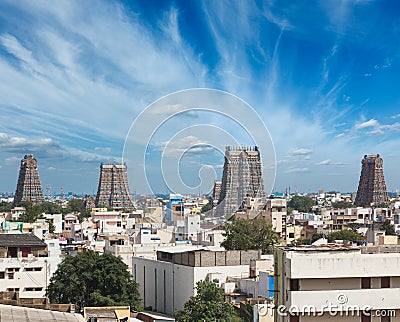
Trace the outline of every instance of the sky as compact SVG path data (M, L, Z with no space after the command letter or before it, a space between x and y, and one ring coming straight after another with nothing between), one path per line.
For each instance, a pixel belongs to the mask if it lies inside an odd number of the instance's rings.
M252 108L262 121L275 147L266 151L277 162L265 166L277 170L272 190L310 192L321 190L356 191L363 155L379 153L383 158L386 183L390 191L400 190L399 153L400 137L400 2L395 0L245 1L56 1L15 1L1 0L0 5L0 191L15 191L20 161L26 153L33 153L37 159L43 186L49 185L52 193L58 193L61 189L78 193L95 193L97 189L100 163L120 162L126 150L132 155L138 154L141 160L126 156L131 192L148 192L142 178L134 175L136 167L146 167L148 177L160 172L166 146L174 138L169 150L179 153L178 174L186 185L204 193L209 191L213 180L220 178L224 159L222 150L215 147L232 144L222 136L202 137L210 126L226 132L240 145L262 144L247 139L240 129L241 120ZM214 112L216 103L199 97L191 104L209 105L211 110L186 111L158 124L154 135L132 145L126 144L127 137L141 137L129 131L154 102L162 102L170 94L193 88L208 88L220 91L222 96L230 94L247 104L240 118L233 125L229 116L233 106L222 106L227 115ZM167 193L167 185L160 176L152 182L152 192ZM191 128L196 125L209 126L201 131ZM205 186L198 183L203 179L209 182ZM140 156L145 146L145 157Z

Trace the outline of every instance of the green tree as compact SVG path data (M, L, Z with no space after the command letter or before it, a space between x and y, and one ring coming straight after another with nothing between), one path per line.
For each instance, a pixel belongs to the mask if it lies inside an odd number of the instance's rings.
M71 303L75 304L78 310L82 310L85 306L107 306L130 305L132 310L138 310L140 301L138 289L138 284L133 279L127 269L127 265L123 263L122 259L109 254L100 255L93 251L86 251L74 256L67 255L51 278L49 286L47 290L47 295L52 303Z
M75 198L69 200L67 206L70 212L73 212L78 213L83 211L83 199Z
M332 242L335 240L346 240L352 242L363 241L364 239L365 238L358 233L354 231L350 230L341 230L332 233L327 236L328 242Z
M12 208L12 203L6 202L0 202L0 212L10 212Z
M188 301L184 305L184 310L175 312L175 317L178 322L207 321L230 321L235 316L232 304L224 302L224 294L222 289L213 281L201 280L196 283L197 296L191 296Z
M43 218L41 205L35 205L31 202L29 201L25 201L20 204L26 209L25 213L21 214L18 219L18 221L27 222L27 223L31 223L35 222L38 218Z
M341 209L352 208L354 207L353 203L342 201L338 201L340 202L334 202L332 203L332 207L336 209Z
M297 210L301 212L306 212L310 211L311 207L315 205L316 204L314 200L308 196L304 196L296 195L295 197L294 195L288 203L288 207L290 207L292 209Z
M356 222L351 222L347 224L348 228L353 231L357 231L357 228L358 230L361 226L361 224Z
M46 201L41 204L42 212L46 213L47 214L58 214L62 213L62 207L59 205L55 203L47 201Z
M274 232L271 225L266 222L264 218L260 217L255 219L236 219L234 218L225 225L225 231L224 235L226 238L221 244L226 250L244 250L261 249L263 253L271 253L275 244L279 242L279 237Z
M208 203L201 208L201 213L204 213L213 209L213 198L210 196L208 196Z
M386 220L382 225L382 229L385 230L385 235L396 235L395 229L394 227L390 222L390 220Z

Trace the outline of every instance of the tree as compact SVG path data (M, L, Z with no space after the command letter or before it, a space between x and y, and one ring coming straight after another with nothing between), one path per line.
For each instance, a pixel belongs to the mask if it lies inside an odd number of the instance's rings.
M291 200L289 201L288 206L289 207L292 209L297 210L301 212L306 212L310 211L310 208L316 204L314 200L308 196L304 196L296 195L297 196L293 196Z
M21 203L24 208L26 209L25 213L21 214L18 219L18 221L27 222L27 223L31 223L35 222L38 218L43 218L41 205L35 205L31 202L26 201L26 202Z
M385 235L396 235L395 229L394 227L390 222L390 220L386 220L382 225L382 229L385 230Z
M343 201L338 201L340 202L334 202L332 203L332 207L336 209L341 209L352 208L355 206L352 203Z
M49 286L47 290L47 295L52 303L71 303L75 304L78 310L82 310L85 306L107 306L130 305L132 309L138 310L140 301L138 289L138 284L133 279L127 269L127 265L123 263L122 259L109 254L100 255L93 251L86 251L74 256L67 255L51 278Z
M6 202L0 202L0 212L10 212L12 208L12 203Z
M272 253L274 245L279 241L279 237L274 232L271 225L266 222L264 218L260 217L255 219L238 219L234 218L225 225L225 231L224 235L226 238L221 244L226 250L244 250L261 249L263 253Z
M62 207L59 205L55 203L47 201L46 201L41 204L42 212L48 214L58 214L62 213Z
M175 312L175 317L178 322L205 321L228 321L234 317L234 310L232 304L224 302L224 294L222 289L213 281L201 280L196 283L197 296L191 296L188 301L184 305L184 310Z
M201 208L201 213L204 213L213 209L213 198L210 196L208 196L208 203Z
M76 212L74 213L82 212L83 210L83 200L78 198L74 198L69 200L67 206L70 212Z
M335 240L346 240L350 242L364 241L363 240L365 239L360 234L354 231L350 230L341 230L332 233L327 236L328 242L332 242Z

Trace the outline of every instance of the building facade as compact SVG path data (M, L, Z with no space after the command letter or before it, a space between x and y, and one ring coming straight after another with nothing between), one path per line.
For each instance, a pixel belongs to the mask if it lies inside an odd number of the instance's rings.
M361 162L362 166L359 184L355 201L355 204L361 206L369 206L373 205L378 206L389 203L389 199L385 182L383 170L383 161L379 154L374 155L365 155Z
M102 205L106 207L112 207L115 209L126 209L130 210L133 209L133 204L128 183L127 168L125 164L100 164L100 177L99 182L98 189L95 201L96 206Z
M217 280L220 286L225 283L228 276L249 276L249 270L250 260L259 258L258 251L212 251L194 247L190 251L190 247L179 247L177 246L157 251L157 260L153 259L137 257L133 257L133 277L139 284L140 295L142 299L144 307L162 313L171 315L177 310L182 310L186 301L192 296L196 294L195 286L198 281L207 279L212 281Z
M400 321L400 304L398 300L400 293L400 274L398 268L400 264L400 246L377 246L359 247L335 245L323 245L319 246L309 246L277 247L274 257L275 281L275 321L283 322L296 321L355 321L359 322L376 321Z
M19 205L23 201L30 201L35 204L39 204L43 202L44 198L43 192L38 169L37 161L33 154L27 154L21 161L16 191L13 204L15 206Z
M225 161L224 165L220 196L219 197L219 204L217 208L217 213L220 215L230 216L240 209L247 198L265 198L264 187L262 175L262 170L260 154L258 147L231 147L227 146L225 153Z

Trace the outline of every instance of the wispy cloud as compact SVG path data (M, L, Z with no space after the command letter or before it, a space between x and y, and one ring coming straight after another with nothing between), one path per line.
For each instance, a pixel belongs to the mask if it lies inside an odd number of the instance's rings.
M335 162L330 159L326 159L326 160L321 161L315 164L318 166L342 166L346 165L346 163L340 162Z

